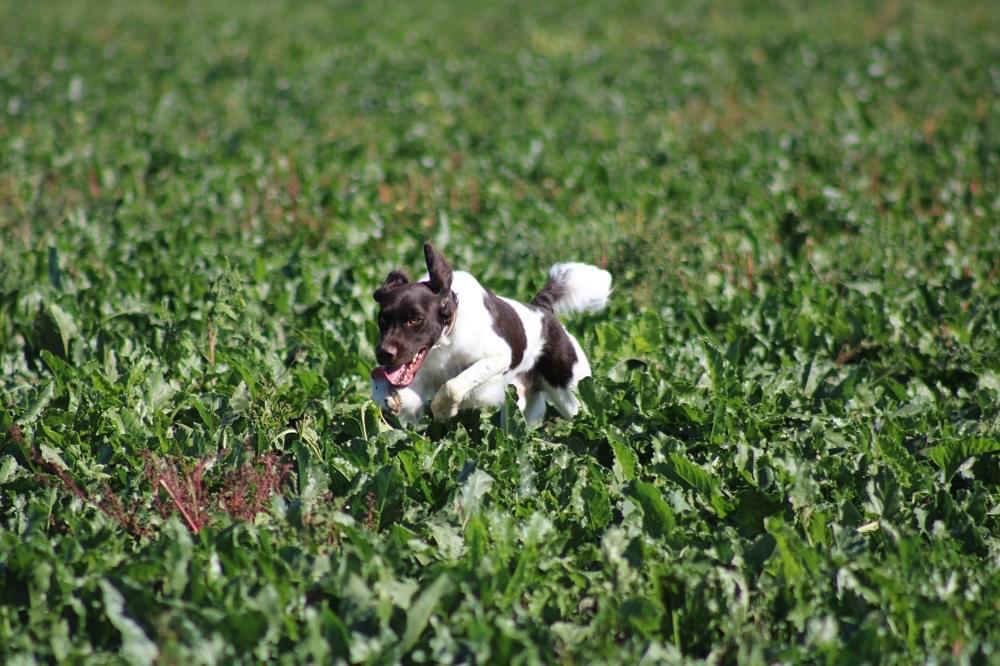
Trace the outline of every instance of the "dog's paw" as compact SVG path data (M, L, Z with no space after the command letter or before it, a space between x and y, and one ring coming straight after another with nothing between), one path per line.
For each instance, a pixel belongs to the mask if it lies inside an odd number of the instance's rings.
M457 415L459 408L459 401L453 396L448 384L444 384L437 393L432 401L431 408L435 420L440 421L445 421Z
M383 380L373 379L372 392L372 398L381 409L394 415L399 415L402 408L402 400L397 392L393 387Z
M400 397L397 393L393 392L387 396L384 401L384 408L394 415L399 415L402 408L402 401Z

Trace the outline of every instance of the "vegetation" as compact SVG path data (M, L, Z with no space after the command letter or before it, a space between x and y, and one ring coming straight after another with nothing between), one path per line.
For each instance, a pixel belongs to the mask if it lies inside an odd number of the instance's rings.
M513 662L995 662L1000 658L1000 74L1000 12L988 1L598 3L182 2L0 2L0 506L0 655L5 663ZM584 414L528 431L513 407L406 430L385 423L366 396L376 331L371 293L391 267L417 268L425 238L500 294L530 298L552 262L571 258L604 264L617 279L609 312L568 322L591 356L595 377L582 386Z

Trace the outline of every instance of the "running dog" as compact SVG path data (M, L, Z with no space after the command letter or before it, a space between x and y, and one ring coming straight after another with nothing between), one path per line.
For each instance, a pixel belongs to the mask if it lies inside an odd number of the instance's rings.
M418 422L428 404L435 419L441 421L454 417L460 409L501 406L507 385L516 387L518 404L528 424L536 425L543 419L548 400L565 419L573 418L580 408L574 390L581 379L591 375L589 363L576 339L566 331L556 314L604 310L609 299L612 277L606 270L580 263L562 263L551 266L548 282L528 305L493 294L466 271L453 271L444 257L426 242L424 252L428 274L421 280L413 283L402 271L392 271L373 295L380 307L378 322L380 336L376 351L377 366L371 373L373 398L380 407L407 422Z

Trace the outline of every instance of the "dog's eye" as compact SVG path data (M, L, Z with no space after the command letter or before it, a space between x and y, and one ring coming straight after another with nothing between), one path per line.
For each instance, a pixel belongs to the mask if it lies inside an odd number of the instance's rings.
M417 327L423 323L423 319L418 317L412 317L407 322L407 326L412 327Z

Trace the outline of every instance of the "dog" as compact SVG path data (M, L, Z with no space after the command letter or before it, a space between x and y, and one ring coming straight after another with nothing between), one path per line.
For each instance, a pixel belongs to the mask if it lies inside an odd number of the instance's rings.
M612 276L596 266L579 263L558 263L550 269L548 281L529 304L497 296L465 271L453 271L447 260L428 243L423 246L428 275L414 283L401 271L392 271L373 295L379 306L376 357L379 366L372 370L372 399L384 410L411 424L420 420L428 404L435 420L446 421L463 409L501 406L508 384L516 387L518 405L529 425L541 423L549 401L564 418L571 419L579 412L579 401L573 393L579 381L592 372L581 346L558 319L556 314L604 310L610 297Z

